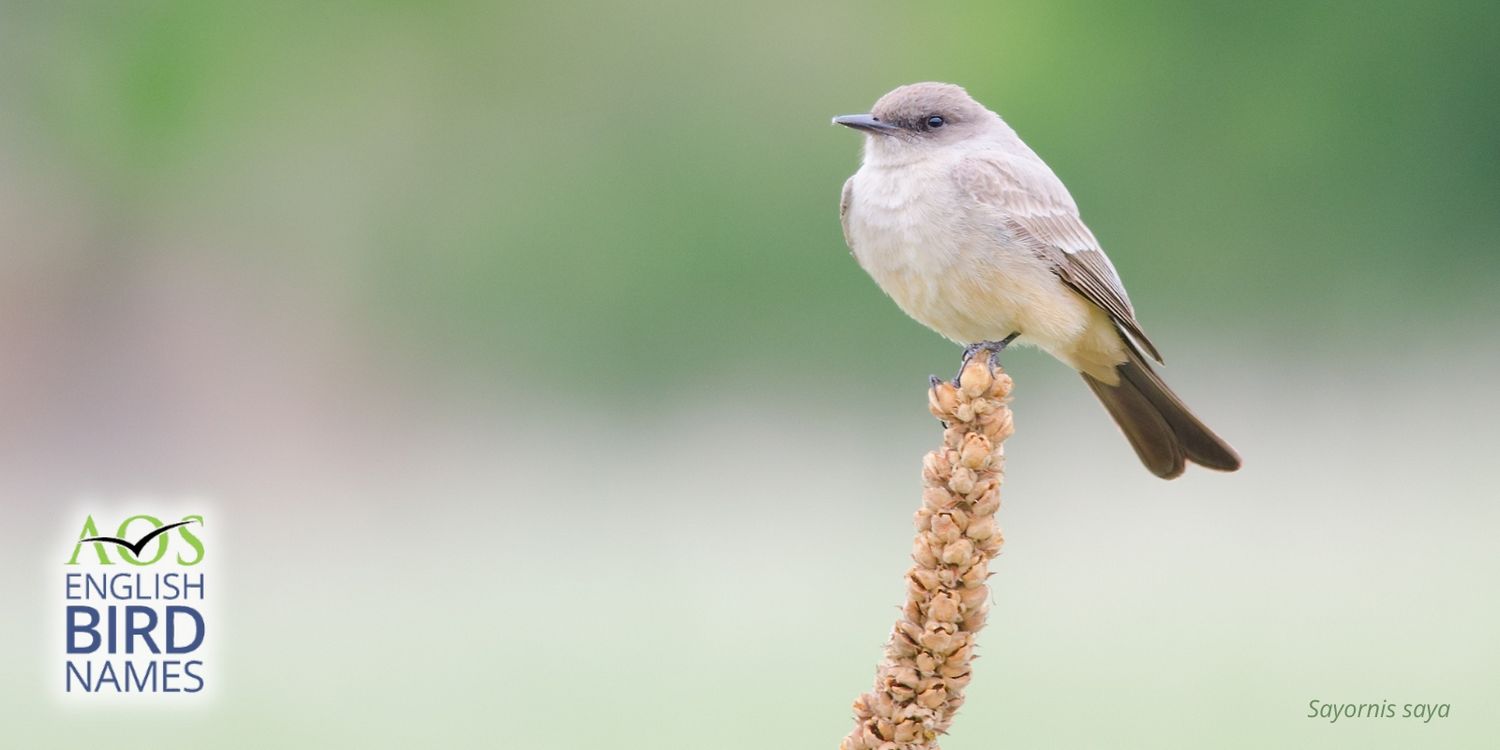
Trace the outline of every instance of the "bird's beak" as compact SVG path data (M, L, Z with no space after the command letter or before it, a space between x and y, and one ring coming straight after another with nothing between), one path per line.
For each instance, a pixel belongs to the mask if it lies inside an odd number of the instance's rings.
M896 126L882 122L872 114L858 114L834 117L831 122L841 125L873 134L886 135L898 130Z

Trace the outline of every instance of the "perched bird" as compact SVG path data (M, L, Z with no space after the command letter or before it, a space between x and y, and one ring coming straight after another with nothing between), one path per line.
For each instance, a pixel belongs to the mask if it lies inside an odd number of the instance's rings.
M1216 470L1234 471L1242 464L1235 450L1203 424L1154 372L1147 359L1163 360L1143 330L1117 272L1078 212L1076 204L1061 181L997 114L983 107L957 85L920 83L897 88L878 100L870 113L835 117L833 122L865 133L863 165L844 185L840 208L845 239L856 260L910 317L967 348L965 359L986 348L996 353L1012 340L1037 346L1080 373L1125 435L1144 465L1162 479L1180 476L1188 460Z

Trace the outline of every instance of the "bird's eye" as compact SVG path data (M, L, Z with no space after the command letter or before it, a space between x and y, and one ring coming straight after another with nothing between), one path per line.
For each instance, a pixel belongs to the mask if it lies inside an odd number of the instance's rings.
M926 124L929 129L934 129L942 127L945 123L944 117L934 115L927 119Z

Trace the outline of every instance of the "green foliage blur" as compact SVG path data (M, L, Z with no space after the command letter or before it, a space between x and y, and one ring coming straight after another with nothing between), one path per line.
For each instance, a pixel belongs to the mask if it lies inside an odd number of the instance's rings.
M622 379L686 377L704 366L796 367L817 372L857 352L910 351L928 362L952 355L949 345L904 319L845 254L835 213L840 184L857 166L859 139L827 118L864 110L885 90L916 79L956 81L1008 119L1066 181L1136 297L1146 327L1180 337L1203 336L1306 349L1377 348L1398 337L1496 319L1500 204L1497 3L978 2L542 3L419 2L243 3L168 0L142 3L9 3L0 14L0 137L9 164L74 202L98 237L77 260L122 269L171 254L219 258L236 272L265 277L267 302L305 292L306 306L333 315L396 356L519 378L564 374L568 354L584 344L610 359ZM13 244L5 254L47 252Z

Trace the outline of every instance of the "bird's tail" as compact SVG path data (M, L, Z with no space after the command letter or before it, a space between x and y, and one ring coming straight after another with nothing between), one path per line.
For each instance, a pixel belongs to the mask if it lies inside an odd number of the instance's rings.
M1117 367L1119 384L1112 386L1083 374L1083 378L1120 428L1144 465L1159 478L1171 479L1183 474L1187 460L1215 470L1234 471L1242 465L1235 450L1202 423L1170 389L1133 347L1128 346L1130 359Z

